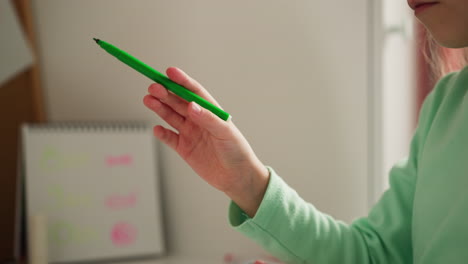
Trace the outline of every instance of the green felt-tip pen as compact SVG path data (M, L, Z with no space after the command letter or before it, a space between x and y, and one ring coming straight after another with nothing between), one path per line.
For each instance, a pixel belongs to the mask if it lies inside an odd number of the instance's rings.
M179 96L189 102L194 101L202 107L210 111L222 119L226 121L231 118L230 114L217 107L205 99L194 93L188 89L172 81L168 77L157 71L133 56L111 44L101 40L93 38L99 46L118 59L132 68L154 81L162 85L169 90L175 94Z

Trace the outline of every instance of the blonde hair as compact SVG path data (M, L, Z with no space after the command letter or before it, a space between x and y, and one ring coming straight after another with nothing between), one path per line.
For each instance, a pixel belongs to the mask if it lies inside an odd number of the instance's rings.
M430 70L430 80L434 83L439 79L450 72L457 71L468 65L468 47L455 49L446 48L439 45L429 32L423 27L423 29L425 36L424 41L422 47L422 51L426 61L428 63Z

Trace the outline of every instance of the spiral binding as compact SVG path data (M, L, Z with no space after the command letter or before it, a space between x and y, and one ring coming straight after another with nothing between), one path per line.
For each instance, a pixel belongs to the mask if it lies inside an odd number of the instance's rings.
M107 121L103 122L93 121L63 121L59 122L37 123L27 123L23 124L23 128L33 132L63 132L67 131L78 132L106 132L117 131L115 132L124 131L146 131L151 128L148 123L141 121Z

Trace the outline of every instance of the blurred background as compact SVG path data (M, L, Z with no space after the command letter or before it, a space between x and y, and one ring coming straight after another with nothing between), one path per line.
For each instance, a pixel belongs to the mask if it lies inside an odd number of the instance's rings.
M121 63L101 50L91 38L96 37L122 48L161 72L171 66L179 67L200 82L233 117L233 121L245 136L263 163L272 167L305 199L327 214L349 223L356 218L365 215L387 187L387 174L393 163L406 156L414 128L421 97L417 77L422 68L416 61L420 57L417 36L418 25L405 1L380 0L294 1L272 0L247 1L187 0L164 1L144 0L127 1L121 0L21 0L12 2L33 56L32 64L0 81L0 95L4 104L2 114L2 147L4 188L12 190L16 171L18 127L21 122L90 121L144 121L153 125L166 124L141 103L151 81ZM204 183L169 147L160 146L162 199L168 256L184 256L196 259L220 259L227 253L252 256L265 254L260 247L229 227L227 217L229 198ZM13 208L7 198L1 210L8 213Z

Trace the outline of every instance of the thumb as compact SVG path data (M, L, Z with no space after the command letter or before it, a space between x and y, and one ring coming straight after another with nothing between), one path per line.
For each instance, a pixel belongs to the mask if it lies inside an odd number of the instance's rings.
M194 123L207 130L214 136L221 139L226 137L227 134L230 134L230 130L229 123L232 122L230 117L226 122L214 114L210 111L202 107L193 101L189 103L188 109L189 117Z

